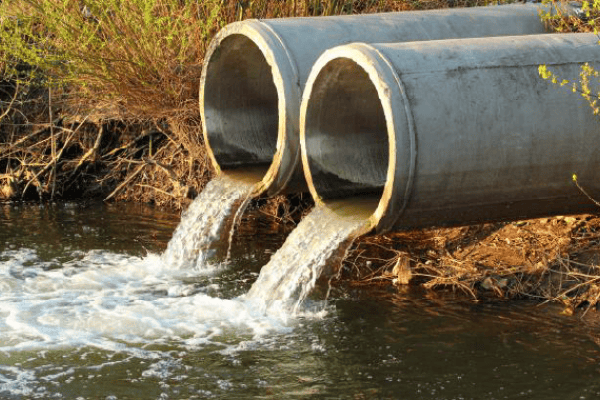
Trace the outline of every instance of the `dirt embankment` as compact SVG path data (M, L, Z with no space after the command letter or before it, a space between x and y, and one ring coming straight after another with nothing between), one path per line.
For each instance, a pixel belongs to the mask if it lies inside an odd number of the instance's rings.
M202 143L198 139L200 124L198 118L156 120L139 118L119 118L100 112L92 113L85 109L62 108L59 103L61 97L34 83L27 88L10 81L0 82L0 103L4 106L0 126L0 200L30 200L39 201L99 198L110 200L140 201L173 208L183 208L212 177Z
M440 288L456 291L474 299L496 298L505 299L529 299L562 302L567 313L579 308L585 311L597 305L600 297L600 217L593 215L578 215L526 220L509 223L495 223L453 228L440 228L363 237L357 241L346 260L340 274L341 279L351 279L358 284L394 284L400 289L406 284L420 285L430 289Z

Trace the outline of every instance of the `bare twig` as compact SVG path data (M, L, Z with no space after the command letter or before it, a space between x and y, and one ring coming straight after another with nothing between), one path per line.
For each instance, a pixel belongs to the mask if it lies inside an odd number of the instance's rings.
M6 117L11 110L19 92L19 83L17 80L15 86L15 91L13 96L8 106L4 112L0 115L0 122Z
M49 127L45 124L43 124L42 127L12 143L11 144L7 149L5 154L1 155L4 157L10 156L12 151L18 146L30 139L40 134L45 131Z
M103 127L101 123L99 131L94 144L92 148L90 149L82 156L72 172L70 176L73 177L77 173L79 169L89 157L96 158L98 150L99 150L103 133ZM82 122L78 128L84 123Z
M591 201L596 205L599 207L600 207L600 202L599 202L592 197L579 183L576 175L573 175L573 180L576 185L581 192Z
M51 193L50 197L51 201L54 200L55 191L56 185L56 169L57 165L56 146L56 141L54 129L54 122L52 106L52 91L50 87L48 89L48 102L49 120L50 126L51 144L52 166L51 174L50 179L52 183Z
M171 197L175 198L178 196L173 195L173 194L158 188L150 185L144 184L137 184L134 186L148 188L154 190L163 194Z
M124 187L140 173L144 168L147 164L145 164L145 163L141 165L131 174L120 184L112 191L104 200L104 201L108 201L109 200L113 197Z
M58 161L61 157L64 150L68 145L70 141L74 135L72 132L67 138L63 146L58 153L54 156L50 162L46 164L44 168L34 175L34 177L28 181L25 187L22 192L22 198L23 198L27 190L30 185L34 180L39 183L38 177L46 172L51 168L55 167Z

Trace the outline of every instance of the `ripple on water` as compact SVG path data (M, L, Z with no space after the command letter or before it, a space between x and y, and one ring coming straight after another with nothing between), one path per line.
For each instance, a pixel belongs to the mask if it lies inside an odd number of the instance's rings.
M61 269L46 270L39 266L24 267L23 263L35 260L35 252L29 249L1 253L1 257L6 260L0 270L0 314L4 317L0 323L0 351L6 352L64 347L94 346L104 348L107 341L133 343L141 345L170 341L192 346L207 344L224 345L221 336L232 331L241 337L258 338L273 332L287 332L290 328L290 316L283 312L266 315L241 298L224 299L207 295L194 283L185 283L186 278L198 275L198 271L174 270L164 264L159 256L151 254L142 258L98 251L92 251L76 261L69 262ZM205 268L204 273L209 274L210 270Z

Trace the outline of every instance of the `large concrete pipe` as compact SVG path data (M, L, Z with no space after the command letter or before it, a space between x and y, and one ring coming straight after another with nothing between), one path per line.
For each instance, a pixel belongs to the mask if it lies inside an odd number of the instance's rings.
M235 173L256 182L256 193L278 194L286 187L289 192L306 190L299 155L299 113L301 94L311 67L316 59L328 48L356 41L390 43L455 38L532 34L545 32L538 14L539 6L532 4L516 4L512 5L475 8L333 17L299 18L268 20L248 20L228 25L213 40L206 54L200 88L200 105L205 140L212 163L218 172Z
M339 199L347 206L364 208L371 227L379 231L441 225L453 225L598 211L597 206L580 191L571 179L574 173L590 195L600 199L600 118L594 115L586 101L568 87L560 87L538 77L538 65L545 64L560 76L577 81L582 61L598 66L600 59L600 45L595 34L565 34L435 41L394 44L352 44L331 49L318 58L308 79L301 106L301 128L302 162L311 193L320 203L332 204Z

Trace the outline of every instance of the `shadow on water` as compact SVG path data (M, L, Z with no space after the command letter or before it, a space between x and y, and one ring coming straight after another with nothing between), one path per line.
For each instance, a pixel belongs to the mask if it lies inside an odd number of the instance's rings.
M60 397L70 399L196 399L301 398L372 399L590 399L599 398L600 317L590 311L584 319L561 315L558 307L528 302L473 303L442 293L428 292L418 289L335 287L324 312L310 312L272 326L272 316L252 317L251 322L234 322L238 308L228 311L232 304L217 299L232 299L247 291L264 265L285 239L285 231L257 212L249 212L235 234L232 263L207 274L186 274L169 284L185 286L188 279L196 289L172 294L158 282L150 281L148 291L123 290L111 298L104 292L117 291L118 287L103 289L104 297L95 299L92 289L68 292L74 296L60 298L76 311L65 322L71 329L97 308L118 313L121 306L134 331L163 307L177 318L171 332L166 328L157 336L144 331L134 340L122 333L116 336L99 335L92 340L66 341L63 345L20 349L18 343L5 340L0 351L0 398L19 399ZM68 269L72 258L79 258L78 267L97 268L98 276L112 268L107 254L130 255L124 262L142 265L147 251L158 253L164 249L180 217L146 207L66 204L53 206L0 205L0 271L28 262L33 269L50 261L55 269ZM30 312L56 299L44 297L43 290L33 299L11 287L16 280L0 280L0 329L10 333L16 328L6 314L19 301L33 301ZM38 322L53 328L61 314L38 315ZM39 287L24 284L37 278L25 274L17 279L29 291ZM190 325L189 339L175 328L178 323ZM37 252L32 259L19 258L25 248ZM142 313L139 307L147 301L153 308ZM89 308L80 306L87 295L91 299ZM328 288L319 287L316 298Z
M99 203L78 203L44 204L13 203L9 204L0 204L0 225L2 229L0 250L34 246L45 259L62 255L70 249L86 250L101 249L141 256L148 251L155 252L164 250L178 221L173 214L142 205L125 203L110 205Z

